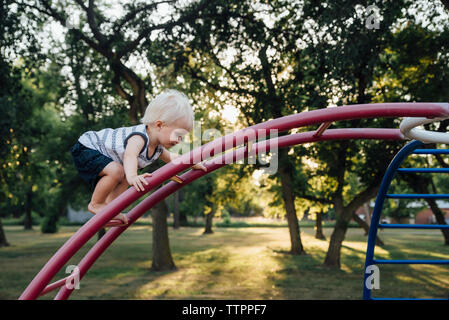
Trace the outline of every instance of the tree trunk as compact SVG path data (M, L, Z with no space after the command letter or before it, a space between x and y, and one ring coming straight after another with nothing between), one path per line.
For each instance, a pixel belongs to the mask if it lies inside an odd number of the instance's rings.
M113 86L117 93L123 98L128 101L129 107L130 105L129 114L130 121L133 125L138 123L139 114L143 115L148 104L148 102L145 95L146 91L145 83L134 71L127 67L118 59L108 58L112 70L114 71L115 75L112 81ZM121 79L125 80L128 83L132 90L133 94L128 93L120 84Z
M173 203L174 207L173 212L173 228L175 229L179 229L180 227L179 207L179 191L177 191L172 195L174 195L174 199Z
M346 155L346 151L349 146L349 141L344 141L341 145L337 161L340 161L341 165L339 166L337 178L338 184L336 195L334 199L334 206L337 218L335 227L331 236L327 253L324 262L325 266L336 268L340 268L341 266L340 260L342 244L345 238L348 226L352 216L355 215L355 209L359 206L357 206L352 210L344 207L343 200L343 187L345 176L344 174L347 168ZM357 81L357 104L369 103L369 100L365 93L367 84L367 75L371 74L372 70L367 71L366 64L362 62L358 70L355 74ZM352 125L356 128L361 121L361 119L353 120ZM358 199L354 198L352 202L352 203Z
M340 255L343 239L344 241L345 236L348 226L349 221L345 220L343 216L343 212L337 212L343 210L337 210L336 208L337 214L337 218L336 225L331 236L327 253L325 258L324 265L330 267L336 268L340 268L341 264L340 263Z
M20 218L23 213L23 207L21 206L14 206L12 210L12 212L13 218L17 219Z
M153 253L152 264L151 270L156 271L172 270L176 268L172 258L169 244L168 229L167 219L168 213L168 209L164 200L161 200L157 205L153 207L152 211L153 233L152 237L153 239L152 249Z
M293 170L295 170L294 166L290 161L288 153L289 148L281 148L278 152L278 169L281 186L281 191L285 209L289 229L291 244L291 248L290 253L297 255L306 254L300 238L300 230L294 202L295 198L292 180ZM286 103L282 98L277 95L275 85L272 78L273 71L267 55L267 51L270 45L266 44L258 51L258 57L261 63L263 75L263 81L265 82L267 90L267 96L263 98L263 104L269 109L270 109L274 118L278 118L282 116L282 110Z
M188 224L187 216L185 212L186 211L179 211L179 220L180 226L187 226ZM182 202L184 198L184 191L181 189L180 189L177 191L178 195L178 204Z
M282 196L284 203L290 236L291 244L291 248L290 253L297 255L306 254L303 246L301 241L300 232L296 211L294 204L294 200L295 198L292 185L292 176L291 167L288 160L288 148L283 149L279 150L279 171L281 183Z
M24 229L27 230L32 230L32 218L31 214L32 208L32 193L33 193L32 189L32 185L30 185L26 194L26 206L25 210Z
M324 235L322 225L322 215L323 213L324 212L320 211L316 213L316 229L315 238L318 239L322 240L326 240L325 236Z
M310 208L307 208L304 212L304 214L301 220L304 221L308 221L309 219L309 214Z
M187 216L185 212L184 211L180 211L179 214L179 220L180 226L187 226L188 224Z
M429 193L429 187L432 183L432 179L422 177L415 174L407 174L402 177L408 184L416 193L427 194ZM446 225L444 214L438 206L435 199L424 199L427 203L432 211L435 217L438 224ZM444 244L449 246L449 229L441 229L444 239Z
M354 212L352 216L355 222L356 221L359 225L359 226L363 228L365 232L365 236L367 236L369 233L369 225ZM384 246L384 244L380 237L378 235L376 238L376 245L380 246Z
M205 216L205 229L203 233L204 234L212 234L213 232L212 227L212 223L213 217L215 213L215 211L211 211L210 213Z
M6 235L4 231L1 219L0 220L0 247L9 246L9 243L7 242Z
M426 199L426 201L430 207L435 217L438 224L445 225L446 223L445 219L444 214L441 210L436 203L437 202L433 199ZM444 239L444 243L445 245L449 245L449 229L441 229Z
M364 204L365 209L367 213L365 217L365 221L368 226L370 226L372 217L372 213L369 206L369 203L368 202Z
M105 234L106 232L105 228L102 228L98 231L97 236L97 241L101 239Z

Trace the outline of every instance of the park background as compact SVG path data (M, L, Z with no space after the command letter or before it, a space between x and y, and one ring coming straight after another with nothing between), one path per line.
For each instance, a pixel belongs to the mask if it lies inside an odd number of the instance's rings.
M140 1L8 1L3 1L0 10L0 137L0 299L16 299L53 253L78 229L80 224L67 217L70 210L84 211L92 193L77 174L69 150L83 132L138 124L148 102L164 89L174 88L187 94L194 108L195 118L203 130L235 131L265 121L290 114L343 105L389 102L449 102L449 6L447 1L264 1L260 0ZM405 142L359 140L307 144L278 150L278 171L272 175L263 175L264 163L229 165L192 183L160 203L133 226L106 252L89 272L72 298L91 299L360 299L363 286L363 267L370 213L385 169ZM443 266L381 267L381 295L448 298L449 270ZM381 231L378 254L384 258L422 257L449 258L449 233L437 231ZM383 217L390 222L425 219L427 223L447 221L446 202L389 201ZM444 175L413 175L396 181L393 187L401 193L448 193L449 181ZM401 119L381 118L349 121L333 124L334 128L363 127L398 127ZM422 157L409 161L409 166L449 166L449 162L442 157ZM183 142L191 145L210 141L192 135ZM445 132L449 121L443 121L429 128ZM144 171L151 172L164 164L160 161ZM314 129L301 127L289 133ZM75 265L83 251L72 259Z

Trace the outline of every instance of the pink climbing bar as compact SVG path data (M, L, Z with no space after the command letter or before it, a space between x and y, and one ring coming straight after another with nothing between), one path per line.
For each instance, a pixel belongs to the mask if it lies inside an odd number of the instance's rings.
M449 117L449 105L445 103L384 103L382 104L360 105L345 106L337 108L320 109L291 115L261 123L215 140L197 148L190 152L179 157L176 164L171 162L153 172L152 178L146 178L149 183L143 192L138 192L134 188L130 188L109 204L94 216L75 233L53 256L35 277L18 299L36 299L56 274L81 247L101 228L110 220L147 192L196 163L207 159L213 156L216 150L225 151L236 146L240 142L249 137L248 141L258 139L259 129L284 131L299 127L320 123L364 118L385 117ZM311 141L320 141L320 138L328 136L325 131L320 137L313 137L315 132L311 132ZM115 228L110 230L125 230L128 226ZM344 138L343 134L340 138Z
M318 137L322 135L326 129L327 129L331 126L332 122L324 122L326 123L322 123L317 130L314 135L314 137Z
M79 279L81 280L88 270L104 251L111 245L113 241L133 223L156 204L182 187L203 176L224 166L229 163L238 161L248 156L248 152L244 146L238 149L221 156L220 161L209 160L203 163L207 169L207 173L201 170L191 170L182 175L183 185L173 183L169 183L159 189L153 193L128 213L129 225L123 228L112 228L93 246L77 266L79 270ZM303 143L332 140L351 139L371 139L394 140L402 140L403 137L399 129L337 129L329 130L319 137L315 137L313 132L305 132L259 142L252 145L253 155L262 152L270 152L273 142L275 147L282 148ZM74 290L63 286L55 297L56 300L66 300Z
M56 288L62 287L71 276L68 276L68 277L61 279L47 286L39 295L40 296L42 296L52 291L58 289Z

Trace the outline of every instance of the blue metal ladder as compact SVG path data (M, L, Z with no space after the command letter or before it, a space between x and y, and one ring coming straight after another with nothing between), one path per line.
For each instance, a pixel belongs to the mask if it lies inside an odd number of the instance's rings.
M449 194L387 194L388 190L396 172L400 172L407 173L411 172L416 173L449 173L449 168L399 168L403 161L411 154L449 154L449 149L419 149L425 144L417 140L413 140L402 148L396 155L390 164L383 178L376 200L372 216L369 232L368 241L365 264L365 270L363 286L363 300L399 300L405 298L374 298L370 295L372 290L367 287L367 280L370 275L366 272L371 265L386 264L449 264L449 260L390 260L374 259L374 252L376 241L378 228L403 229L449 229L449 225L427 225L405 224L380 224L381 213L386 198L399 199L424 199L428 198L439 199L449 199ZM447 300L445 299L431 299L434 300ZM405 300L410 300L406 297Z

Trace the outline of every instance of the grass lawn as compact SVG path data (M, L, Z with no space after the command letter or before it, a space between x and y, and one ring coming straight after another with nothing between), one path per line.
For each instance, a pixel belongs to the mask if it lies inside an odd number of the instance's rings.
M203 228L186 227L176 231L170 228L170 245L177 270L169 272L151 272L151 226L136 226L129 229L99 258L80 283L80 288L72 294L71 299L315 299L361 299L362 294L364 261L367 239L359 228L349 228L342 252L342 270L329 269L322 266L329 241L315 240L313 228L302 228L302 239L308 255L296 256L285 254L289 247L289 237L287 228L216 228L213 235L202 235ZM37 226L34 231L24 231L21 226L5 226L5 231L11 246L0 249L0 299L16 299L35 275L55 252L79 227L63 226L57 234L41 234ZM449 266L439 265L382 265L380 269L380 288L372 295L386 297L449 298ZM376 250L376 258L387 259L449 259L449 247L443 245L443 239L439 230L385 230L380 233L387 246ZM67 264L77 264L94 242L95 238ZM54 280L65 277L65 267ZM333 228L324 228L328 240ZM51 293L43 299L52 299L56 293Z

